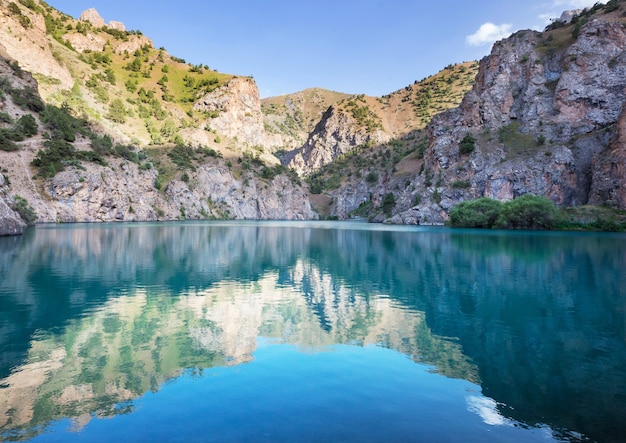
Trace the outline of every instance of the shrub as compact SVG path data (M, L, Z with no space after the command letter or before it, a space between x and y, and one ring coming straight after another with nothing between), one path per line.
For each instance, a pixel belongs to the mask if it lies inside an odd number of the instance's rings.
M486 197L471 201L462 202L450 210L449 217L450 226L454 227L477 228L492 228L499 214L502 207L502 202Z
M554 228L559 222L559 216L557 208L552 201L544 197L527 194L505 203L502 208L494 225L495 228L516 229L533 229L537 230L550 229Z
M19 146L13 141L13 131L8 130L0 128L0 150L8 152L11 152L19 150Z
M33 225L36 221L38 217L36 213L33 208L29 205L28 201L19 195L14 195L14 209L26 223L28 226Z
M116 155L134 163L139 163L142 159L134 146L128 145L117 144L113 150L115 155Z
M45 178L52 178L59 172L63 171L67 166L71 166L80 167L80 161L83 160L93 162L102 165L106 165L105 161L97 152L91 151L77 151L73 145L62 139L52 139L44 142L45 149L39 150L31 164L39 169L39 175Z
M86 123L82 120L76 118L71 115L66 107L59 108L51 105L46 105L41 115L42 121L46 127L52 131L52 138L61 139L70 142L75 141L77 133L82 134L87 134Z
M114 151L112 150L113 144L111 138L106 134L101 137L94 133L91 137L91 146L94 151L102 155L107 155L112 153Z
M463 155L469 154L474 151L476 139L471 135L467 133L461 141L459 146L460 154Z
M19 132L26 138L34 136L38 133L38 126L36 121L34 117L30 114L25 114L18 119L16 123L15 130Z
M438 189L435 189L431 197L431 201L434 203L438 204L441 202L442 198L442 196Z
M280 174L284 171L284 167L281 165L270 166L266 166L264 165L261 169L261 177L268 180L271 180L276 176Z
M36 90L30 87L28 87L21 89L11 89L8 91L11 95L15 104L23 109L24 109L39 113L43 111L45 107L44 103L38 94Z
M71 144L64 140L58 139L54 139L44 142L46 148L39 150L32 162L35 167L39 168L39 175L45 178L52 178L59 172L63 171L67 165L77 165L76 151Z
M381 205L382 209L385 214L385 215L390 216L396 204L396 202L395 197L393 193L386 193L383 197L382 203Z
M466 189L471 187L471 182L467 180L456 180L451 183L452 188L459 189Z
M366 176L366 182L370 184L371 185L375 184L378 180L378 174L374 171L370 171Z
M117 98L112 101L109 108L109 112L107 118L114 122L119 123L125 123L126 121L127 111L121 99Z
M8 113L4 112L0 112L0 123L9 123L9 124L13 123L13 119L12 118Z

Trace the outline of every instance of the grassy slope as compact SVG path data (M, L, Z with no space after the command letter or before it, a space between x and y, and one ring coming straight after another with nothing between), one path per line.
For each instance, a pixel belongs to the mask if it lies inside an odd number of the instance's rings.
M202 128L207 115L192 112L193 100L223 84L233 76L217 72L205 66L193 66L168 54L163 48L155 49L139 31L119 32L107 32L106 28L96 29L90 24L76 20L43 3L29 10L19 4L25 15L35 13L45 17L48 44L56 60L70 72L74 81L74 87L70 90L59 89L57 79L35 75L40 84L40 92L46 101L59 106L65 104L77 115L100 123L107 132L112 132L137 144L159 144L177 141L174 136L183 128ZM103 51L93 51L78 52L67 43L73 34L88 35L105 41ZM145 43L140 49L131 53L118 53L119 45L126 45L134 40ZM116 99L121 100L124 110L122 118L112 118L111 106ZM142 88L150 97L138 95ZM166 79L162 85L158 84L164 75ZM133 72L131 66L134 61L137 67ZM167 119L172 120L164 130Z

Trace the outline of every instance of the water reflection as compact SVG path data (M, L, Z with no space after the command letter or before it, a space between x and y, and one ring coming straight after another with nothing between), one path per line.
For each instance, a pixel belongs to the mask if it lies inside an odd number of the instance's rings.
M468 396L466 407L492 426L518 422L532 426L548 424L557 436L574 441L577 435L599 440L618 440L626 431L621 419L626 412L626 313L624 235L514 234L408 229L387 230L359 225L293 224L192 224L126 225L41 228L28 231L22 239L0 239L0 429L7 434L21 429L20 439L34 435L54 420L70 417L78 430L95 418L131 412L133 400L180 375L185 368L230 367L252 361L260 336L319 350L339 343L360 346L372 344L398 351L448 377L480 384L484 395Z

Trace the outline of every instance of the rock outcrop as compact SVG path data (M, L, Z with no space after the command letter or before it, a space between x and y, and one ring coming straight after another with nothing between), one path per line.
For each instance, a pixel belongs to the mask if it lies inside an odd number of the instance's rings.
M79 20L91 23L94 27L99 28L105 26L105 20L103 19L95 8L91 8L82 12L80 16L79 15Z
M19 214L12 209L13 199L8 194L8 185L3 174L0 174L0 236L15 235L22 234L23 230L26 226L26 224L21 218Z
M228 83L206 94L195 103L193 109L196 111L213 113L217 116L209 120L207 124L208 128L251 146L268 147L270 148L280 146L281 138L274 134L268 134L265 130L258 87L252 78L244 77L233 77Z
M279 219L300 220L317 218L304 191L299 187L294 186L287 177L279 175L271 180L264 180L250 173L241 180L236 179L228 167L220 160L202 165L197 171L188 173L186 181L172 180L162 192L155 189L154 184L158 174L156 170L141 171L138 165L120 160L110 160L110 166L84 165L85 170L70 170L59 173L47 183L45 195L30 197L34 200L38 198L47 200L46 214L39 220L45 222L90 222L135 221L221 218L238 219Z
M303 147L291 152L283 161L300 175L306 175L323 166L330 163L341 155L347 153L364 144L378 144L383 143L391 139L390 135L381 129L371 131L361 125L350 115L342 109L331 106L323 116Z
M96 28L100 28L105 27L119 31L126 31L126 28L123 22L117 21L111 21L107 24L95 8L91 8L82 12L79 18L80 22L81 21L87 22L91 24Z

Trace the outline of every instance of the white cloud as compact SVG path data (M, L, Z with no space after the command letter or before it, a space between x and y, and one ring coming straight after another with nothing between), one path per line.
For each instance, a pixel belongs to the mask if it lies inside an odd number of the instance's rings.
M470 396L466 398L468 406L468 410L479 415L485 423L492 426L511 425L510 421L501 415L497 408L497 403L492 399L488 397Z
M475 33L466 37L466 43L471 46L480 46L490 44L507 37L511 35L512 24L506 24L496 25L489 22L483 24Z

